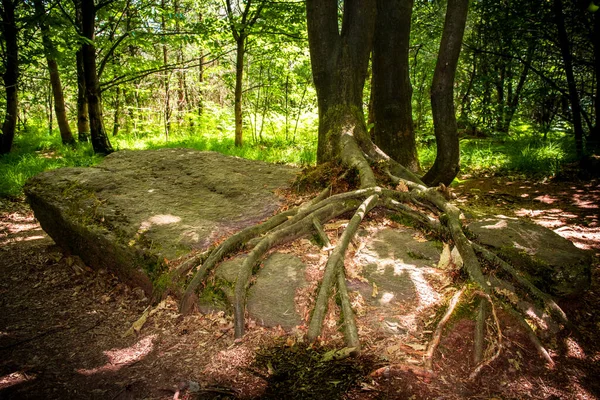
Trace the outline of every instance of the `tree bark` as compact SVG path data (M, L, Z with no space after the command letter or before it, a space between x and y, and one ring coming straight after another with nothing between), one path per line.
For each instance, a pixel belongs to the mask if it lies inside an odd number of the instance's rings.
M54 56L55 52L55 48L50 36L50 29L46 20L46 11L41 0L35 0L34 3L36 14L38 17L44 50L49 72L54 102L54 109L56 116L56 120L59 127L62 143L71 145L76 143L68 122L65 106L64 96L57 62Z
M90 139L90 132L89 115L85 81L85 77L83 63L83 52L81 48L76 52L77 72L77 82L78 86L77 103L77 117L78 139L79 142L88 142Z
M559 45L563 60L567 82L572 115L576 150L578 158L583 158L583 128L581 116L581 107L573 70L573 57L571 53L569 41L565 25L562 0L553 0L553 11L557 28Z
M77 118L78 140L80 142L90 142L90 131L88 103L86 89L82 45L76 52L77 83L78 87L77 100ZM80 32L82 29L82 19L81 0L74 0L75 8L76 25Z
M351 135L356 142L370 141L367 134L362 107L362 97L374 31L376 9L374 0L359 1L354 0L345 2L341 33L338 29L338 6L335 0L325 1L307 0L307 24L313 79L317 93L319 116L319 127L317 157L317 162L340 161L343 147L341 139L342 135Z
M593 21L593 35L592 44L594 52L595 91L594 105L595 117L595 124L594 128L590 133L590 144L597 148L600 146L600 9L594 12Z
M437 185L441 183L449 185L459 172L460 166L460 152L453 96L453 85L462 43L468 10L469 0L448 0L446 15L439 52L433 79L431 91L431 101L437 149L437 155L433 166L422 179L427 185Z
M119 86L116 87L115 100L114 107L113 126L113 130L112 135L117 137L120 126L119 122L120 116L120 110L121 100L120 102L121 95L121 91Z
M234 96L235 131L235 146L240 148L243 144L243 125L242 102L243 80L244 59L245 51L245 45L246 37L242 35L236 39L236 80Z
M93 42L95 38L95 24L96 10L94 0L81 0L80 4L82 13L82 32L84 37L89 40L82 45L82 51L87 101L88 99L88 112L92 145L95 153L107 155L114 151L111 145L104 126L102 112L102 107L96 63L96 52Z
M171 123L171 116L170 91L170 72L165 71L164 80L163 79L165 98L165 103L163 117L164 115L164 121L165 137L168 142L169 139ZM164 14L167 10L166 5L166 0L162 0L161 3L162 12L161 19L161 28L163 32L166 32L166 20ZM168 49L166 43L162 44L163 60L163 66L167 67L168 61Z
M372 107L373 137L375 144L396 161L413 171L419 170L419 166L412 117L412 89L409 73L409 53L411 20L413 4L413 0L377 0L377 17L372 56Z
M18 30L16 25L15 14L16 3L11 0L2 0L2 19L1 27L5 45L5 70L2 76L4 83L6 103L6 108L4 121L2 127L2 133L0 137L0 154L6 154L10 152L15 135L18 115L18 81L19 77L18 48Z

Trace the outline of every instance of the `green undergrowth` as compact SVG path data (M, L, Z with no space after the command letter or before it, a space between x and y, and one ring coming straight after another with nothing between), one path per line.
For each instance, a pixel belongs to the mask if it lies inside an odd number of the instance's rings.
M167 138L160 127L139 126L138 132L122 129L120 134L110 138L114 148L136 150L167 148L190 148L202 151L215 151L223 154L272 163L283 163L303 167L316 165L316 125L309 121L292 135L283 132L267 131L257 137L248 127L243 148L235 147L231 125L221 117L217 121L194 124L173 125L171 136ZM461 143L461 173L475 176L520 174L531 177L550 177L560 172L561 166L575 160L571 137L559 132L550 134L545 141L539 136L520 133L519 135L482 138L462 138ZM80 143L75 148L62 145L57 130L51 135L39 124L18 133L11 153L0 157L0 197L23 198L23 184L31 177L41 172L61 167L93 166L100 161L101 157L94 155L90 143ZM436 153L435 144L421 146L419 153L421 164L425 170L433 163Z
M95 155L89 143L79 144L76 148L62 145L58 136L51 136L37 131L20 133L16 138L11 153L0 157L0 197L19 198L23 196L23 186L28 179L41 172L62 167L84 167L96 165L102 158Z
M510 136L483 138L465 138L460 140L461 162L461 173L475 176L494 175L522 175L535 178L552 177L558 174L564 165L576 160L572 137L557 133L544 140L537 136ZM420 148L419 155L423 168L427 168L433 164L436 154L435 145L428 145Z

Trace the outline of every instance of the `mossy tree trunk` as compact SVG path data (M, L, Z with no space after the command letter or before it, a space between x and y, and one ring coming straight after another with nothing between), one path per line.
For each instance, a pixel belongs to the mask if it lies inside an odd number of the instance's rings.
M376 9L374 0L369 0L360 2L350 1L345 3L341 31L338 26L338 7L336 1L324 1L308 0L307 5L307 25L313 77L318 99L319 123L317 162L342 161L352 147L363 142L369 142L363 114L362 99L374 29ZM354 146L348 146L348 141L354 142Z

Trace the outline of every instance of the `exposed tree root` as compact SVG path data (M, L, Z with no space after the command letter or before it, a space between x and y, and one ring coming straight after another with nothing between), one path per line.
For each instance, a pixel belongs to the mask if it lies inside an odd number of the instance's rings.
M375 206L379 198L379 194L373 194L366 199L360 206L353 216L343 233L336 247L328 259L315 304L307 335L309 341L314 341L320 335L322 326L327 310L327 305L339 266L343 265L344 256L350 241L356 232L360 223L368 212Z
M500 304L525 330L539 353L552 366L553 361L523 316L494 293L491 278L485 275L482 263L488 268L494 266L503 270L529 294L543 303L553 317L566 326L570 324L565 314L550 296L538 289L522 274L491 251L467 238L461 220L461 212L450 200L452 196L446 187L429 188L414 174L385 155L365 137L357 127L352 125L352 118L347 118L342 126L339 141L341 158L345 175L350 170L358 171L360 182L359 189L333 195L328 187L311 200L298 207L281 212L262 223L245 229L230 237L211 251L193 258L179 266L171 275L173 282L183 279L196 265L200 264L181 298L180 308L182 313L187 313L194 309L198 291L212 269L226 257L244 248L249 251L239 271L234 291L235 338L241 338L245 330L245 302L252 275L261 261L275 246L315 233L330 254L320 283L308 328L307 339L314 342L320 335L334 286L339 300L346 345L343 354L354 355L360 351L360 341L346 283L344 260L349 245L366 215L376 206L399 214L411 225L455 245L463 261L463 267L481 300L475 337L475 350L474 361L477 366L471 375L472 380L499 356L502 348L502 335L495 304ZM453 297L429 344L425 358L425 375L432 376L433 357L447 323L467 286L463 286ZM322 225L328 221L349 212L354 213L336 244L332 247ZM497 347L495 354L487 360L483 360L490 304L497 338L491 340ZM374 374L389 373L393 370L414 371L420 368L394 365L374 372ZM388 182L377 182L382 175L387 176ZM390 182L395 189L386 188Z
M475 342L476 349L475 347L476 358L479 358L476 363L476 367L469 377L470 380L474 380L486 366L488 366L499 357L503 348L501 327L497 315L493 300L490 296L482 292L477 292L477 294L484 298L480 304L480 310L484 310L484 312L480 312L481 316L481 325L485 326L485 319L487 304L491 305L492 314L494 321L497 334L497 349L493 356L483 362L483 343L484 345L483 335L480 335L481 339L478 340L477 330L476 329ZM479 326L480 321L478 316L477 322ZM481 349L478 348L480 345Z

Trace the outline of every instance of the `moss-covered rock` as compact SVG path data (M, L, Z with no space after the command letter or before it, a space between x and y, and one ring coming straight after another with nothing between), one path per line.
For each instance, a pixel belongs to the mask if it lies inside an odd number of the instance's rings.
M120 151L107 156L99 166L88 168L66 168L45 172L31 179L25 187L27 198L43 228L64 250L80 256L89 266L108 269L130 284L141 286L148 293L152 292L154 284L168 268L169 261L190 251L205 249L214 241L260 221L273 214L282 204L275 191L289 186L297 172L294 168L226 156L212 152L202 152L186 149L162 149L147 151Z
M576 247L570 242L549 229L521 219L502 217L490 217L473 222L468 225L469 230L475 234L481 243L494 249L504 258L529 275L531 279L539 288L557 296L565 297L578 295L589 287L591 280L591 268L592 258L590 253Z

